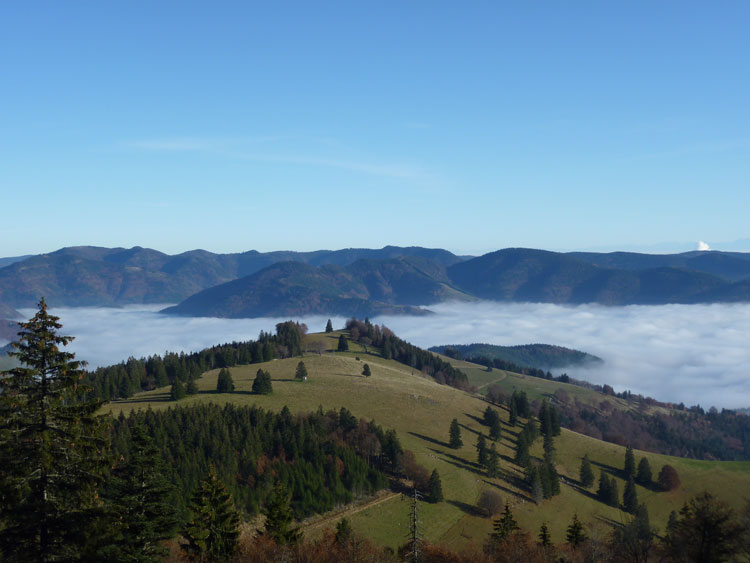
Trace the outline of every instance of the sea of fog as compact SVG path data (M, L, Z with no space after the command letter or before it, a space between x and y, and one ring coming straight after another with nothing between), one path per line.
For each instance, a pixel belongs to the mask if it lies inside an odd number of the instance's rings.
M436 315L422 317L388 316L373 318L373 322L386 325L402 338L422 347L444 344L465 344L477 342L505 345L536 343L556 344L595 354L604 360L604 364L593 368L572 368L565 370L571 376L668 401L732 408L750 406L750 305L682 305L607 307L594 305L566 306L547 304L505 304L482 302L468 304L450 303L431 306ZM117 308L58 308L51 311L62 318L64 334L76 336L69 348L92 366L116 363L130 356L139 357L166 351L195 351L211 345L236 340L255 339L260 331L273 331L276 323L287 318L229 319L168 317L157 312L166 305ZM327 319L324 315L298 318L313 331L323 331ZM343 326L345 319L333 317L334 327ZM35 311L28 309L21 312L28 318Z

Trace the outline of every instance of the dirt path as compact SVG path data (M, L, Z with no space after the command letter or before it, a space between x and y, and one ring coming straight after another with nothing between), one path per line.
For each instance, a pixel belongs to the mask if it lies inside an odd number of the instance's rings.
M385 502L401 496L401 494L396 492L388 491L388 492L362 504L346 507L336 512L314 520L307 524L302 524L299 528L307 533L325 527L329 527L333 528L340 519L344 517L348 517L366 509L368 509Z

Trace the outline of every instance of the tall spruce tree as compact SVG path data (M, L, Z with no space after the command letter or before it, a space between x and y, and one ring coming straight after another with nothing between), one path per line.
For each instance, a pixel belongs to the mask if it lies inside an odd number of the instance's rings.
M461 432L460 427L458 421L454 418L451 423L449 433L449 446L454 449L459 449L463 444L461 437Z
M230 371L226 368L222 368L218 374L217 383L217 393L230 393L234 391L235 387Z
M492 443L489 451L487 457L486 465L488 477L495 478L499 476L499 455L497 451L495 443Z
M647 487L651 486L653 477L652 472L649 461L646 457L642 457L640 461L637 468L636 478L636 482L643 486Z
M252 391L257 394L269 394L273 391L272 387L272 383L270 373L259 368L252 386Z
M293 515L290 503L291 495L281 482L277 482L273 490L265 511L266 518L264 535L265 534L274 539L277 544L282 545L293 544L301 539L302 534L298 529L291 526L293 519Z
M183 537L188 541L180 546L191 558L203 561L222 561L228 559L236 552L239 535L239 514L236 509L229 493L224 485L218 478L214 468L211 468L208 477L202 481L190 504L191 519L182 532Z
M580 471L579 475L581 484L585 488L590 488L594 483L595 477L591 463L589 459L588 454L585 454L581 462Z
M529 450L529 444L526 437L526 433L522 432L518 436L516 448L515 461L519 466L523 467L527 467L531 461Z
M636 469L634 453L632 448L629 444L626 449L624 465L624 475L626 480L632 476L633 478L636 473Z
M551 539L551 535L545 521L543 522L540 529L538 536L539 540L539 545L546 548L552 545Z
M325 333L328 333L333 332L333 328L331 319L328 319L325 329Z
M187 383L186 388L186 394L189 395L194 395L198 393L198 389L195 378L194 377L190 377Z
M512 426L516 426L518 419L518 413L517 404L515 400L511 400L509 411L509 424Z
M476 445L477 453L477 457L478 463L481 467L485 467L487 463L488 451L486 444L486 440L483 434L480 433L478 436Z
M500 439L502 433L501 422L499 417L500 416L496 414L492 421L490 425L490 429L489 434L492 439L496 441Z
M633 476L630 476L626 484L623 495L623 507L625 511L634 515L638 507L637 493L635 483Z
M187 396L187 392L185 386L181 380L175 379L170 391L170 399L174 401L179 401Z
M300 361L296 368L295 374L295 378L300 381L307 381L308 373L305 365L303 361Z
M520 529L511 511L508 503L506 503L502 516L494 522L493 527L492 538L497 542L501 542L508 538L512 533Z
M429 491L428 498L429 502L435 503L443 501L444 497L442 487L442 483L437 469L434 469L431 474L428 487Z
M611 482L609 476L601 469L599 483L597 491L597 496L599 500L603 502L608 504L611 496Z
M344 334L341 334L338 341L337 351L341 352L345 352L349 350L348 340Z
M566 530L566 542L575 548L578 548L586 539L583 526L578 517L577 514L574 514L573 520Z
M98 492L108 468L104 418L94 415L101 403L85 399L87 389L80 385L83 363L74 359L74 354L61 350L74 338L59 335L59 318L48 313L43 297L33 318L20 325L19 340L13 344L13 355L21 365L1 374L0 381L0 552L4 561L51 561L90 558L97 544L96 530L105 513Z
M111 546L116 552L112 554L124 561L151 562L161 561L167 550L157 542L171 537L177 526L176 511L169 498L175 487L165 478L165 464L151 437L147 434L143 426L135 426L131 432L130 451L128 458L119 462L113 470L113 477L107 495L117 518L116 539Z

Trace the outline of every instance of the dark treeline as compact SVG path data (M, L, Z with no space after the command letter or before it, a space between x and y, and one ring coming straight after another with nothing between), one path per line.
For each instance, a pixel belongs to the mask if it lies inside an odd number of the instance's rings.
M203 373L208 370L269 361L273 359L302 355L302 339L307 330L306 325L290 321L276 324L276 335L262 331L257 340L227 343L210 347L194 353L167 353L163 356L158 355L137 359L132 357L121 363L86 372L84 383L92 389L92 398L107 400L129 397L138 392L174 384L178 381L184 383L197 378Z
M706 413L696 409L687 411L645 412L646 404L626 410L613 405L609 398L603 397L597 406L581 402L578 398L572 399L564 389L558 389L551 398L555 406L555 413L559 420L556 424L591 437L620 445L630 445L639 450L697 459L735 461L750 460L750 416L725 409L721 411L712 408ZM508 405L511 420L515 419L521 393L515 392L510 397L500 386L494 385L488 389L487 398L491 403ZM532 413L538 413L543 403L536 399L530 406Z
M421 349L397 337L391 330L384 326L374 325L367 319L363 322L356 319L349 319L346 324L346 328L349 332L351 339L365 346L372 345L380 348L382 356L386 359L392 359L425 373L440 383L464 390L468 390L470 386L466 375L431 352Z
M557 402L562 424L566 427L592 437L621 445L631 444L638 449L683 457L723 460L750 460L750 417L725 409L720 412L713 409L705 414L693 411L672 411L668 413L658 412L651 414L634 410L622 410L615 408L605 399L596 407L568 400Z
M220 406L208 404L157 411L140 411L115 419L112 437L112 449L116 458L129 459L132 442L130 437L134 427L143 425L167 463L176 490L173 500L181 515L185 514L187 500L212 467L231 493L238 508L251 517L262 511L276 483L280 482L292 494L291 505L296 519L321 513L388 486L382 470L392 466L388 453L401 448L394 433L385 431L375 423L357 419L346 409L293 416L287 408L276 414L257 407Z

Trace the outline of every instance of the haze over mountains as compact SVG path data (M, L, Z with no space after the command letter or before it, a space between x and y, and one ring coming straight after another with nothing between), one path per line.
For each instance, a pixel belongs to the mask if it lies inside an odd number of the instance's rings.
M445 250L416 247L393 247L305 252L284 251L263 253L252 251L235 254L216 254L199 249L172 256L148 248L106 248L85 246L64 248L48 254L0 260L0 318L18 318L16 308L33 306L43 294L51 306L115 306L140 303L180 303L166 312L191 316L244 317L315 314L364 315L425 312L421 307L444 301L481 299L505 302L536 302L566 304L597 303L607 305L742 302L750 301L750 253L705 251L658 255L622 252L608 253L575 252L564 253L518 248L500 250L477 257L457 256Z

